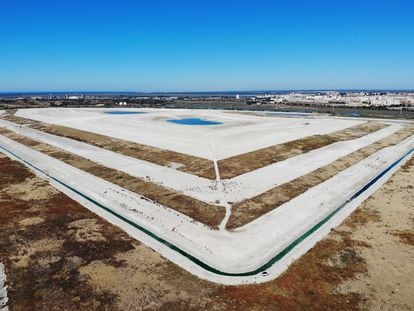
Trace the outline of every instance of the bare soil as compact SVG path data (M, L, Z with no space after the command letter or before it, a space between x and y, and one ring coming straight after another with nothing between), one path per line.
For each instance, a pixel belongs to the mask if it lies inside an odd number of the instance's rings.
M409 187L414 177L414 160L410 161L341 225L293 264L277 279L264 284L241 286L222 286L201 280L183 270L62 194L52 194L47 198L29 202L10 195L3 190L22 183L35 187L42 182L24 167L0 155L0 258L6 269L10 310L413 310L414 272L413 266L414 248L404 243L393 233L397 230L412 232L414 218L413 189ZM94 235L83 235L80 241L72 230L85 228L105 238L96 240ZM23 265L17 264L22 255L27 259ZM43 219L32 223L26 219ZM44 183L41 187L51 187Z
M225 215L225 207L214 205L203 202L180 193L168 188L153 183L150 179L146 180L140 179L120 171L108 168L86 159L77 155L49 145L31 139L3 128L0 128L0 134L25 145L35 150L39 151L105 180L141 195L155 202L180 212L214 229L217 229ZM34 191L29 195L33 196L37 194L40 195L45 191ZM21 191L16 189L14 185L13 191Z
M276 187L254 197L232 205L232 212L227 225L227 229L234 229L242 226L250 222L271 211L301 194L310 188L315 186L327 180L342 171L367 157L384 148L395 145L414 134L414 127L406 127L391 135L381 140L366 147L360 149L327 165L305 175L299 177L289 182Z
M242 154L218 161L221 179L229 179L281 161L328 145L336 142L348 140L356 139L371 133L387 127L385 123L367 122L366 123L328 134L324 135L314 135L284 143Z
M352 292L364 292L366 309L375 310L414 310L414 280L414 246L413 242L414 232L414 189L409 187L414 179L414 157L388 182L363 204L368 212L377 213L377 220L366 225L359 225L351 228L347 222L339 229L345 232L352 231L352 236L361 241L367 241L372 247L358 249L358 254L365 259L367 266L367 273L346 282L338 287L338 292L345 294Z

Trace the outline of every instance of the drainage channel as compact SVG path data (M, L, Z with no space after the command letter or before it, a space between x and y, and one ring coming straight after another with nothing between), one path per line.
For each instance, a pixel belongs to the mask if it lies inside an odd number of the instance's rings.
M323 219L302 235L297 238L293 242L262 266L252 271L236 273L223 272L207 264L164 239L136 223L112 210L67 184L52 176L42 170L4 147L0 146L1 149L17 158L28 166L38 171L49 178L63 186L90 202L99 207L135 228L141 231L157 241L190 260L207 271L218 275L236 277L254 276L260 273L267 274L266 271L268 269L280 260L298 245L325 224L349 203L357 198L366 191L380 179L391 170L412 153L414 152L414 148L413 148L385 169L356 192L348 199Z

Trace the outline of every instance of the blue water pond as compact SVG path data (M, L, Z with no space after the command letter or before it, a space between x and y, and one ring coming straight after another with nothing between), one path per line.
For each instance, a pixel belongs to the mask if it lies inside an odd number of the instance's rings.
M201 119L199 118L182 118L180 119L173 119L167 120L168 122L176 124L187 125L204 125L202 126L209 125L218 125L223 123L215 121Z
M144 114L147 112L131 111L107 111L109 112L105 112L105 114L114 115L129 115L140 114Z
M346 112L343 114L349 116L354 117L360 117L360 113L358 112Z

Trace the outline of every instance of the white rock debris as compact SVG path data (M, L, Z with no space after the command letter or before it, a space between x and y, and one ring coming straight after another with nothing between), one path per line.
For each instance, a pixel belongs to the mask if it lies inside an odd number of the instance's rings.
M5 285L6 281L6 276L4 264L0 263L0 311L7 311L9 310L7 306L8 299L7 294L7 286Z

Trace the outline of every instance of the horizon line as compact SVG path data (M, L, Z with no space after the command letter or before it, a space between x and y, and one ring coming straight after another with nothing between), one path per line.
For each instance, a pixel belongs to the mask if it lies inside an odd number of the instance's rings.
M0 91L0 94L45 94L78 93L80 94L85 93L120 94L126 93L143 94L206 94L213 93L211 94L226 93L255 93L278 92L330 92L335 91L339 92L364 91L377 91L400 92L414 92L414 88L344 88L316 88L314 89L310 88L306 88L302 89L299 88L295 89L280 89L246 90L216 90L180 91L132 91L122 90L124 91L116 90L107 91L91 90L66 90L52 91L48 90L26 91Z

